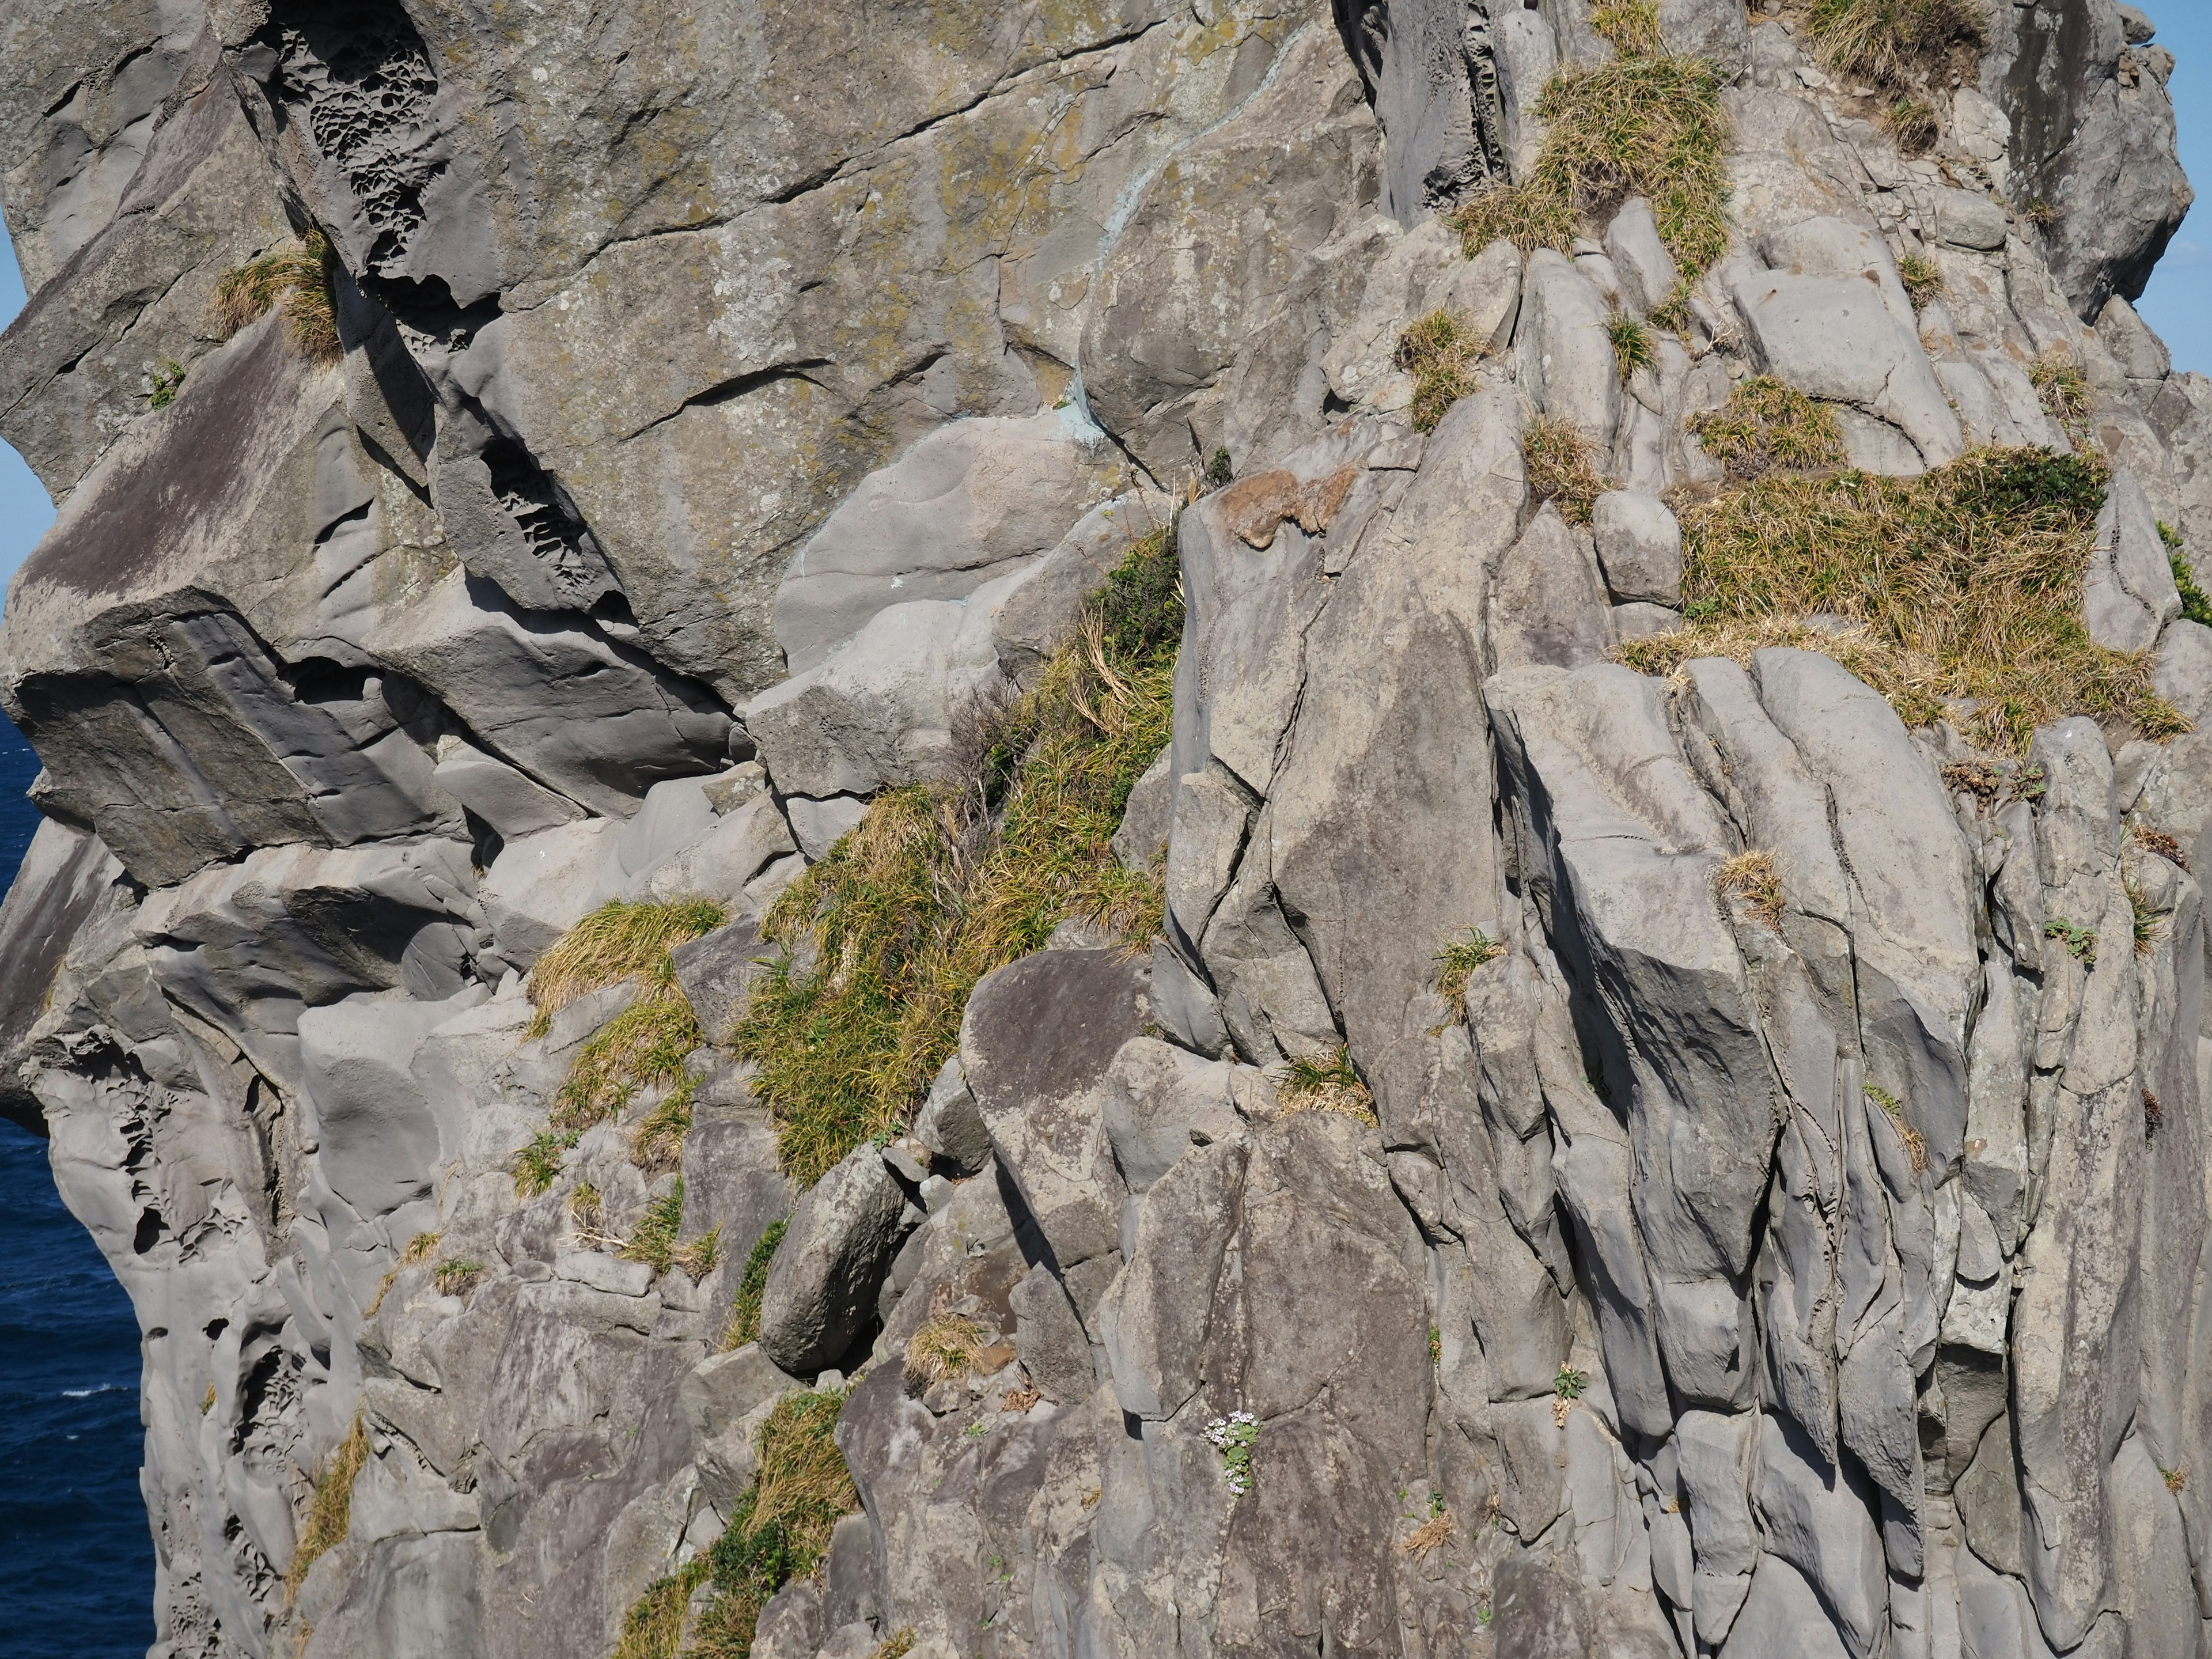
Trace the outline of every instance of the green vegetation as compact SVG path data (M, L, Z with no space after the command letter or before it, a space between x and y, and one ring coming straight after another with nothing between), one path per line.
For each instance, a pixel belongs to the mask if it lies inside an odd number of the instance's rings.
M1490 939L1481 929L1471 928L1461 936L1447 940L1435 958L1439 966L1438 992L1449 1003L1460 1004L1474 972L1504 953L1504 945ZM1458 1018L1465 1018L1461 1008Z
M315 1561L345 1539L349 1530L352 1487L369 1453L362 1418L357 1413L350 1431L334 1450L316 1488L307 1521L300 1535L287 1575L288 1590L295 1595Z
M730 1322L721 1345L724 1352L730 1351L758 1339L761 1304L773 1258L788 1228L787 1218L771 1223L751 1249L734 1298Z
M312 362L326 366L339 361L343 350L337 324L332 285L337 256L320 231L310 228L296 245L227 271L218 281L212 304L221 337L227 340L275 307L282 309L292 343Z
M1882 112L1881 126L1889 133L1903 155L1917 158L1933 148L1940 136L1940 125L1934 109L1926 100L1911 94L1897 97Z
M155 410L165 409L173 403L186 377L187 370L184 365L173 359L163 358L149 378L149 389L147 397L149 408Z
M2063 428L2070 442L2078 449L2087 448L2090 435L2090 390L2086 374L2063 346L2053 346L2032 362L2027 373L2046 413Z
M1233 465L1231 455L1225 447L1217 447L1207 461L1205 474L1205 482L1210 488L1220 488L1233 481Z
M484 1264L471 1260L449 1259L439 1263L433 1271L432 1277L441 1295L465 1296L476 1285L485 1272Z
M1562 1362L1555 1378L1553 1388L1555 1398L1561 1401L1572 1401L1579 1398L1588 1386L1588 1374Z
M1350 1058L1347 1046L1340 1046L1321 1055L1293 1056L1284 1062L1277 1078L1278 1096L1285 1113L1319 1109L1346 1115L1371 1125L1377 1122L1371 1092L1360 1079Z
M1595 471L1590 441L1571 422L1553 417L1537 416L1522 431L1524 465L1531 495L1539 502L1551 501L1568 523L1589 525L1595 501L1606 487Z
M921 1322L908 1342L903 1355L905 1376L917 1390L936 1383L964 1378L984 1350L983 1333L974 1320L941 1312Z
M566 1153L592 1125L618 1114L646 1087L663 1085L669 1091L633 1137L632 1155L649 1171L674 1166L690 1122L690 1101L697 1080L684 1062L704 1038L677 981L669 952L676 946L722 926L727 913L717 902L691 900L655 903L611 901L575 924L541 957L531 974L527 992L536 1011L526 1034L534 1039L547 1035L554 1015L581 996L634 978L640 983L639 997L581 1047L552 1109L550 1127L515 1155L517 1194L531 1197L550 1189Z
M720 1261L719 1227L688 1245L679 1245L684 1201L684 1182L678 1177L668 1194L653 1200L618 1254L624 1259L647 1263L658 1273L666 1273L672 1266L682 1267L695 1279L703 1279Z
M1047 665L1036 688L986 725L960 777L886 792L859 826L794 883L769 914L764 933L786 952L762 975L734 1047L760 1067L755 1091L774 1111L784 1169L811 1183L854 1147L902 1124L955 1045L967 995L984 974L1040 948L1061 921L1079 917L1139 945L1164 925L1160 876L1123 870L1109 847L1133 785L1170 736L1174 666L1183 618L1172 528L1146 536L1090 605L1077 635Z
M2097 936L2094 932L2062 917L2046 922L2045 936L2062 941L2068 953L2084 964L2085 969L2094 970L2096 964Z
M1933 260L1923 255L1908 253L1899 258L1898 264L1900 279L1916 313L1945 294L1947 287L1945 278Z
M2154 691L2148 657L2100 648L2089 639L2081 617L2081 586L2107 477L2101 462L2036 449L1983 449L1912 480L1850 472L1822 479L1770 475L1684 513L1686 628L1621 647L1620 659L1644 672L1668 673L1692 656L1724 655L1743 663L1763 646L1791 645L1826 653L1887 698L1911 726L1927 725L1946 712L1983 746L2019 754L2036 726L2076 714L2124 720L2153 739L2189 729L2179 713Z
M1687 426L1707 455L1739 479L1753 479L1776 470L1798 471L1840 466L1845 459L1840 427L1833 412L1778 379L1761 376L1737 385L1723 409L1694 416Z
M1838 74L1856 76L1885 88L1898 89L1924 82L1956 59L1963 64L1984 40L1984 22L1977 0L1814 0L1807 21L1823 60Z
M897 1632L880 1644L870 1656L870 1659L904 1659L911 1653L916 1638L910 1626Z
M1473 366L1481 351L1462 315L1442 308L1415 321L1401 336L1395 356L1398 366L1415 376L1415 392L1410 416L1416 431L1431 431L1454 404L1476 389Z
M1879 1085L1863 1085L1863 1093L1879 1105L1888 1117L1905 1149L1915 1172L1924 1172L1928 1166L1928 1152L1924 1138L1906 1119L1902 1103L1896 1096Z
M1583 222L1600 222L1630 196L1645 196L1686 281L1695 281L1725 252L1729 240L1727 150L1731 127L1718 95L1718 73L1706 59L1666 54L1650 0L1601 7L1591 21L1620 53L1607 64L1562 70L1545 87L1537 110L1547 129L1534 166L1523 184L1492 189L1474 198L1453 220L1470 255L1502 236L1527 252L1546 246L1566 252Z
M2191 564L2183 556L2181 535L2162 520L2157 527L2165 548L2181 600L2183 619L2212 627L2212 597L2208 597L2196 582Z
M2163 914L2155 908L2139 878L2131 872L2125 872L2123 877L2124 886L2130 902L2132 915L2132 937L2136 954L2140 957L2150 955L2164 929Z
M1618 372L1624 383L1638 370L1655 368L1656 361L1650 331L1644 323L1627 314L1615 311L1608 319L1605 328L1614 353Z

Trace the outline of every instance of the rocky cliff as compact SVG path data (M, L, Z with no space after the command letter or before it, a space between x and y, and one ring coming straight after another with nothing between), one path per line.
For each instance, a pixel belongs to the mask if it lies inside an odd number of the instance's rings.
M7 597L0 700L40 752L42 829L1 915L0 1109L50 1136L55 1181L128 1290L140 1320L158 1659L1382 1656L2195 1659L2212 1650L2212 1045L2200 863L2212 848L2212 614L2190 563L2212 550L2212 380L2179 374L2130 307L2190 203L2154 29L2113 0L1127 0L683 7L393 0L109 0L16 9L0 31L0 190L33 298L0 343L0 424L61 505Z

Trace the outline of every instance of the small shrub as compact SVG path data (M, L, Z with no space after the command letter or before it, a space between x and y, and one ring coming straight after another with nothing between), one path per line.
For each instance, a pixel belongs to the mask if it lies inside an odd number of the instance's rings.
M1936 143L1940 135L1940 125L1932 106L1923 98L1911 94L1899 95L1883 111L1881 125L1888 132L1902 154L1916 157L1926 154Z
M2142 1091L2144 1119L2144 1133L2146 1140L2154 1139L2162 1121L2162 1106L2155 1094L2145 1088Z
M173 359L163 358L149 378L149 390L146 395L149 408L155 410L166 409L173 403L188 373L185 366Z
M2158 526L2167 551L2170 565L2181 600L2183 619L2203 625L2212 626L2212 597L2208 597L2195 581L2192 565L2182 556L2180 537L2162 521Z
M2077 450L2087 448L2090 434L2090 390L2086 374L2063 347L2055 345L2032 362L2027 373L2046 414L2060 425Z
M2096 964L2097 936L2094 932L2063 918L2057 918L2046 923L2045 933L2046 937L2061 940L2069 954L2083 963L2085 969L2094 970Z
M1415 391L1411 413L1414 428L1424 433L1434 429L1454 404L1476 389L1473 364L1480 354L1462 317L1449 310L1437 310L1417 320L1401 336L1395 357L1399 367L1415 376Z
M1470 928L1461 936L1447 940L1435 958L1439 966L1438 993L1450 1004L1460 1005L1474 972L1504 953L1504 945L1490 939L1481 929ZM1460 1007L1456 1018L1464 1019L1464 1009Z
M1206 1425L1206 1435L1220 1455L1224 1479L1233 1493L1239 1497L1248 1493L1251 1486L1253 1456L1261 1425L1252 1413L1239 1410L1224 1418L1215 1418Z
M1898 261L1900 279L1916 313L1947 293L1946 281L1936 263L1925 255L1907 253Z
M1581 1397L1588 1384L1587 1373L1562 1363L1554 1381L1553 1390L1556 1398L1565 1401L1573 1401Z
M1233 480L1233 465L1230 453L1225 447L1217 447L1209 459L1205 471L1205 482L1210 487L1217 489L1226 485Z
M1653 368L1657 362L1650 331L1644 324L1626 313L1614 311L1606 325L1607 334L1613 351L1620 379L1626 383L1637 370Z
M1777 470L1800 472L1841 466L1845 459L1841 429L1833 411L1778 379L1762 376L1747 380L1735 388L1723 409L1696 415L1687 424L1707 455L1740 479L1754 479Z
M2092 552L2106 475L2100 462L2034 449L1985 449L1911 480L1852 473L1818 480L1770 475L1683 513L1685 627L1620 647L1619 659L1648 673L1668 673L1694 655L1725 655L1742 663L1763 646L1789 645L1825 653L1885 696L1910 726L1924 726L1949 710L1981 746L2021 753L2036 726L2076 714L2124 720L2153 739L2188 729L2179 712L2155 694L2147 657L2105 650L2090 641L2081 614L2081 580ZM2039 781L2027 768L2014 775L2014 788L2025 799Z
M450 1259L440 1262L433 1271L432 1277L441 1295L465 1296L479 1282L485 1271L484 1264L471 1260Z
M908 1340L904 1350L904 1371L908 1383L916 1392L937 1383L963 1379L974 1367L984 1347L982 1330L973 1320L949 1314L939 1314L921 1322Z
M345 1539L349 1530L351 1489L368 1455L368 1446L362 1417L357 1413L349 1435L337 1445L316 1486L307 1520L301 1533L287 1575L288 1590L295 1595L315 1561Z
M1183 621L1175 537L1167 528L1143 538L1087 609L1080 628L1047 665L1035 689L976 733L972 760L954 779L885 792L858 827L801 876L770 910L763 932L787 951L763 973L736 1038L737 1052L759 1065L755 1091L773 1109L785 1170L811 1183L855 1146L902 1123L954 1047L969 991L987 973L1042 947L1062 920L1082 918L1131 941L1148 941L1164 922L1160 876L1124 870L1110 848L1132 788L1171 736L1173 671Z
M227 340L275 307L282 309L292 343L309 362L325 366L337 362L343 351L337 325L332 283L337 260L328 240L319 230L309 229L295 248L280 251L226 272L217 283L213 301L218 331Z
M1594 469L1591 444L1571 422L1540 416L1525 426L1522 434L1524 465L1531 494L1537 501L1553 501L1566 521L1584 526L1590 522L1595 500L1605 486Z
M1825 62L1838 74L1856 76L1881 87L1895 88L1924 81L1960 54L1979 46L1984 40L1984 24L1977 0L1814 0L1807 23Z
M1729 241L1727 151L1731 125L1719 100L1717 71L1705 59L1665 54L1651 5L1640 3L1603 7L1592 19L1620 52L1613 62L1590 68L1563 70L1546 86L1538 103L1546 133L1529 177L1521 184L1492 188L1472 198L1452 220L1470 256L1498 237L1512 240L1526 253L1541 246L1567 251L1583 220L1601 221L1632 195L1650 198L1661 234L1689 280L1702 275L1725 251Z
M1891 1120L1916 1172L1924 1172L1928 1166L1928 1153L1924 1137L1907 1121L1902 1103L1894 1095L1881 1086L1869 1084L1864 1086L1863 1092L1879 1106Z
M2191 868L2179 842L2170 834L2139 821L2132 826L2132 837L2141 847L2185 872Z
M733 1302L731 1319L721 1344L726 1352L758 1339L761 1304L774 1255L787 1231L788 1218L781 1218L768 1226L750 1250Z
M1716 884L1722 893L1741 899L1751 917L1771 930L1779 932L1785 903L1774 854L1765 850L1750 850L1725 860L1716 872Z
M1321 1109L1350 1116L1371 1125L1376 1122L1372 1095L1358 1076L1350 1059L1347 1048L1340 1046L1325 1055L1293 1057L1284 1063L1278 1081L1279 1096L1285 1113Z

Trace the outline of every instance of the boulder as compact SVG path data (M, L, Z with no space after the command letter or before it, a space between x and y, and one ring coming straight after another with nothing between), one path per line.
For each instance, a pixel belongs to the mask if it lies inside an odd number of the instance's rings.
M1679 606L1681 601L1681 531L1672 512L1656 497L1624 491L1610 491L1599 496L1592 515L1596 554L1615 603L1643 602L1662 606Z
M873 1145L862 1144L820 1179L799 1201L770 1269L761 1304L759 1350L787 1373L810 1376L838 1364L860 1335L874 1311L877 1290L910 1227L905 1195Z
M1520 387L1535 412L1575 428L1601 456L1611 453L1622 409L1622 389L1612 343L1606 329L1611 313L1601 294L1571 261L1553 250L1539 249L1528 260L1520 319L1515 338Z

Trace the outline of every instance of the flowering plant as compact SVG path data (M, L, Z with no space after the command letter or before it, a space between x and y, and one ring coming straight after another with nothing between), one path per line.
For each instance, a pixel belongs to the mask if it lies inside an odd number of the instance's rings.
M1206 1430L1206 1437L1220 1452L1225 1478L1232 1492L1241 1497L1250 1490L1252 1454L1261 1428L1257 1418L1249 1412L1237 1411L1226 1418L1214 1418Z

